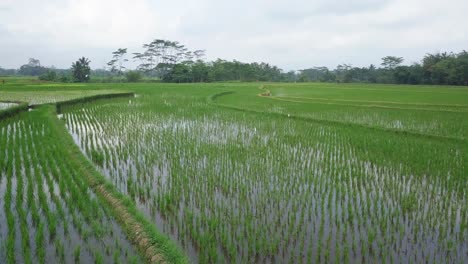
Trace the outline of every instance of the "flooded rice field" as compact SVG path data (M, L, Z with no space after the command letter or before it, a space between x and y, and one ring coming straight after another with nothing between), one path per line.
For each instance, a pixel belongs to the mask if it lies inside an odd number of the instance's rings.
M23 113L12 119L0 120L0 195L0 263L118 263L140 263L140 257L127 239L123 231L111 215L109 209L101 205L94 194L76 171L55 139L56 135L51 129L43 115L37 111Z
M385 262L463 263L468 257L468 203L466 197L465 167L467 162L467 144L351 127L326 125L276 116L223 109L207 103L204 97L197 100L169 93L161 95L148 94L129 100L118 99L102 103L98 102L67 107L62 117L69 131L86 156L123 192L133 198L140 209L165 233L170 235L185 251L192 262L275 263L297 263L332 262L338 263Z

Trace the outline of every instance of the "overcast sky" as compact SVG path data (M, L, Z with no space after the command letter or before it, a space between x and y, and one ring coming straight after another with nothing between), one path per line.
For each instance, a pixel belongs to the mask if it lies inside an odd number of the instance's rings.
M111 52L118 48L129 48L129 52L141 52L141 45L157 38L176 40L184 44L190 49L206 49L207 59L221 58L230 60L235 59L245 62L260 61L268 62L287 70L295 70L315 66L327 66L332 68L341 63L349 63L355 66L366 66L370 64L380 64L380 58L387 55L403 56L407 64L418 61L428 52L468 50L468 0L315 0L234 0L230 1L214 0L196 0L191 1L173 0L0 0L0 66L6 68L16 68L25 63L31 57L39 59L43 65L67 68L81 55L91 59L93 68L102 68L111 57Z

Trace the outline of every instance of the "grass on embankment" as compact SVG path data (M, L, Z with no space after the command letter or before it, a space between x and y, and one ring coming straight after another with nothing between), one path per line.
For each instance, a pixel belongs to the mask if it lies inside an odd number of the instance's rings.
M15 115L20 112L29 110L28 109L28 104L26 103L20 103L16 106L15 106L2 110L0 110L0 119L2 119L10 117Z

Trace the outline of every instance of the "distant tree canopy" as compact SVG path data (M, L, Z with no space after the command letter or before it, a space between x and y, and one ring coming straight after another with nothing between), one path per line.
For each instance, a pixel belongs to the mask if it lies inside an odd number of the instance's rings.
M145 72L153 72L165 82L199 82L222 81L246 81L301 82L313 81L324 82L342 82L347 83L352 82L375 83L420 84L468 85L468 53L464 51L460 53L446 53L428 54L423 58L422 63L417 63L407 66L400 65L405 61L402 57L392 56L383 56L380 69L372 64L368 67L354 67L350 64L340 64L335 69L331 70L326 67L317 67L284 73L280 68L266 63L244 63L237 61L228 61L219 59L211 62L205 62L199 58L194 61L190 55L196 52L190 53L187 57L187 51L184 46L173 42L154 41L155 44L148 44L143 47L159 47L156 43L163 46L168 44L171 48L161 48L141 53L136 53L135 58L145 61L138 67ZM155 54L148 57L142 54ZM170 52L164 52L160 50L173 50Z
M112 53L112 58L107 64L108 68L91 70L89 65L90 61L84 57L73 63L71 69L67 70L43 67L38 59L31 58L27 64L21 66L19 70L0 68L0 75L24 75L39 76L43 80L68 82L66 81L85 82L90 80L91 73L104 81L114 81L113 76L118 76L120 81L137 82L144 78L155 78L164 82L198 82L231 81L312 82L338 82L413 84L462 85L468 85L468 52L426 54L420 63L415 63L411 65L402 65L404 58L395 56L386 56L381 59L380 68L372 64L367 67L354 67L350 64L340 64L334 70L326 67L315 67L294 71L285 72L276 66L265 63L246 63L235 60L231 61L219 59L208 62L204 61L205 50L190 50L184 45L176 41L156 39L142 46L142 52L131 53L133 61L138 64L135 70L129 70L126 65L129 61L127 48L120 48Z
M128 83L129 82L136 82L140 81L143 77L143 76L141 72L134 70L136 71L130 71L126 72L125 76Z
M165 40L161 39L156 39L151 42L143 45L144 52L133 53L133 59L139 62L137 69L151 76L155 76L163 79L167 78L166 75L177 76L184 66L189 66L198 61L201 61L204 56L205 52L204 50L197 50L191 51L184 45L176 41Z
M264 63L243 63L235 60L231 62L219 59L212 62L205 62L203 59L205 55L205 50L197 50L191 51L184 45L176 41L165 40L161 39L156 39L151 42L143 45L143 52L139 52L133 53L133 59L139 63L137 69L139 71L150 77L157 77L163 81L168 82L199 82L222 81L273 81L292 80L296 78L291 76L291 72L284 76L281 70L275 66ZM113 58L108 64L111 72L115 72L115 66L119 59L119 54L125 54L127 49L120 48L113 54Z
M124 65L128 60L126 57L127 52L127 48L120 48L111 54L113 54L112 60L107 63L112 73L117 73L118 76L121 76L126 68Z
M455 53L445 53L427 54L423 59L421 63L417 63L407 66L401 65L403 58L393 56L389 56L382 58L381 68L377 68L373 65L366 67L354 67L346 64L340 65L334 70L329 70L325 67L317 67L300 71L298 81L317 81L328 82L332 81L343 82L385 83L406 84L427 84L450 85L468 85L468 51L463 51L457 54Z
M381 65L387 70L392 70L394 69L401 64L404 60L402 57L388 56L382 58L382 62Z
M47 68L42 66L41 65L39 60L34 58L30 58L28 63L21 66L18 72L18 74L23 75L34 76L38 76L44 74L47 70Z
M55 71L48 69L46 72L39 76L40 81L41 80L48 81L56 81L57 79L57 73Z
M15 75L17 74L17 70L15 69L5 69L1 67L0 68L0 76L10 76Z

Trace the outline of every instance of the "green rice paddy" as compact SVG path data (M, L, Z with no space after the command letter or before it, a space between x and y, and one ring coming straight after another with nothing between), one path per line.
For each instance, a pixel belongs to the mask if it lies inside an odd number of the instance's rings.
M117 190L132 201L149 222L174 241L190 262L197 263L448 263L463 263L468 257L467 167L468 163L468 89L463 87L324 84L305 84L216 83L208 84L119 84L112 88L108 83L71 87L23 84L0 89L0 101L31 101L28 96L43 97L38 103L53 102L118 91L135 92L135 97L101 100L62 106L60 116L50 116L41 108L0 121L0 159L2 171L0 181L0 211L0 251L0 258L12 262L30 259L34 263L45 253L46 260L64 259L71 261L76 250L82 258L111 260L114 251L122 262L139 261L137 252L108 209L83 182L63 148L55 139L61 136L50 127L51 118L59 119L82 152ZM39 254L34 240L38 235L50 248ZM81 221L87 241L79 231L73 217ZM70 232L82 240L70 239ZM83 199L82 206L72 202ZM95 225L105 231L93 230Z
M28 112L24 112L14 117L0 121L0 212L0 263L55 263L72 262L81 263L104 262L138 263L140 258L125 236L120 227L112 217L107 207L102 205L76 170L74 162L67 159L63 148L56 139L58 135L51 127L50 121L44 114L44 108Z

